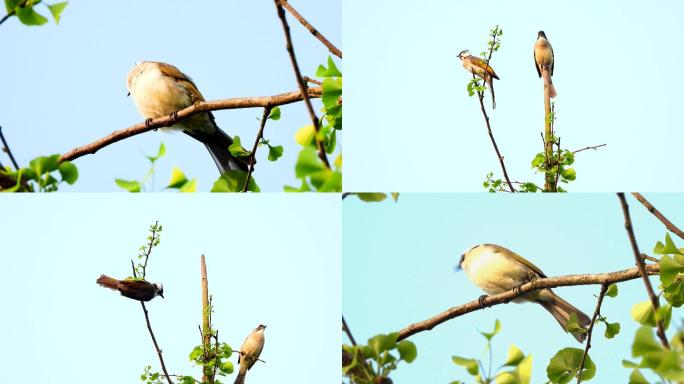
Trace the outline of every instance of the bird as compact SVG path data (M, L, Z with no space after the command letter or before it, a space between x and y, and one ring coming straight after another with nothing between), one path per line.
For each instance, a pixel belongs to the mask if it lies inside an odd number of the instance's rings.
M547 277L539 268L521 256L501 246L493 244L482 244L470 248L462 254L459 265L466 273L471 281L488 294L493 295L512 290L528 282L541 278ZM558 296L549 288L526 293L512 301L519 303L527 301L537 303L546 308L565 331L572 314L576 315L579 326L586 330L591 322L590 318L580 310ZM578 342L583 343L587 333L576 329L570 333Z
M119 280L103 274L96 280L96 283L102 286L113 290L117 290L124 296L135 300L147 302L158 296L164 298L163 293L163 285L155 283L151 283L145 280L139 280L131 279Z
M145 61L139 61L127 75L127 89L141 115L147 119L152 119L169 115L175 117L177 111L205 100L192 79L174 66L163 62ZM221 174L233 170L247 171L248 165L246 160L233 156L227 148L234 142L232 138L217 126L212 112L201 112L178 121L172 128L180 129L186 134L203 143L209 151Z
M258 359L265 343L264 331L266 327L265 325L259 324L246 338L241 347L239 352L238 361L240 368L234 384L244 384L246 372L251 368Z
M537 39L534 46L534 60L537 71L540 78L543 76L545 85L548 87L550 98L554 98L558 95L552 82L552 77L554 70L554 64L555 64L553 48L548 40L544 31L539 31Z
M462 60L463 66L466 70L476 75L484 80L489 86L492 98L492 104L494 110L496 106L495 97L493 86L493 79L501 80L500 79L491 66L488 65L485 60L470 54L469 50L464 50L459 53L458 57Z

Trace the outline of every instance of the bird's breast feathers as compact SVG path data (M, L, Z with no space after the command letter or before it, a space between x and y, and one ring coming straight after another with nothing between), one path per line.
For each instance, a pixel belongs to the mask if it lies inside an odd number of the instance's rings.
M132 85L131 94L140 113L147 118L155 118L168 115L173 112L189 106L193 104L190 94L182 85L178 80L164 76L158 68L147 66Z
M469 256L464 263L463 267L472 282L488 294L496 294L510 290L530 280L535 274L531 269L500 252L482 247L471 251L477 253Z

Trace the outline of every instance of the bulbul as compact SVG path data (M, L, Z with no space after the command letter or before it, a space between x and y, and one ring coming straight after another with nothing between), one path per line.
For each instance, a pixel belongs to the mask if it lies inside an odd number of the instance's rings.
M540 78L543 76L545 85L549 90L549 95L551 98L555 98L557 94L552 82L552 77L554 69L554 55L552 47L546 36L544 31L539 31L537 39L534 46L534 60L537 71Z
M459 265L466 273L472 282L487 293L492 295L511 290L535 279L548 277L539 268L521 256L503 247L492 244L483 244L472 247L462 254ZM540 304L548 311L565 330L570 318L573 313L577 316L578 324L586 330L591 321L587 315L558 296L550 289L540 289L526 294L513 300L518 303L528 301ZM586 333L575 330L572 334L581 344L586 337Z
M95 281L100 285L104 287L119 291L123 296L140 301L149 301L158 296L164 297L163 294L163 286L160 284L153 283L143 280L134 280L130 279L122 280L115 279L105 275L102 275Z
M489 86L492 98L493 108L494 110L496 105L495 100L495 96L493 86L493 79L499 80L499 78L491 66L487 65L486 61L470 54L469 50L464 50L459 53L458 57L462 60L463 66L465 69L483 79Z
M205 100L191 78L172 65L160 62L143 61L136 64L127 76L127 87L141 115L146 118L156 118L169 115L198 102ZM202 112L183 119L173 126L204 144L214 160L221 174L231 170L247 170L248 165L246 161L231 155L227 148L233 143L233 139L218 127L211 112Z
M238 357L238 362L240 366L239 372L233 384L244 384L246 372L251 368L258 359L265 343L264 331L267 326L259 324L246 338L241 347L239 356Z

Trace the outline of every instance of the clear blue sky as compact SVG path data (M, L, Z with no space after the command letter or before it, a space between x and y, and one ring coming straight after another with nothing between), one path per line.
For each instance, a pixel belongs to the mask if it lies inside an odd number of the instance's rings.
M254 366L247 380L253 384L282 382L282 377L296 377L302 383L334 382L339 376L341 285L340 199L333 195L298 195L268 194L248 196L174 195L73 194L49 196L14 196L0 200L0 210L5 220L0 221L4 277L0 280L3 314L0 318L0 355L4 365L3 382L77 383L139 383L139 375L147 363L158 369L159 365L139 304L94 283L101 272L121 279L131 274L130 263L147 237L147 227L157 219L163 226L160 245L154 250L148 264L148 280L164 283L165 299L156 298L148 304L152 324L171 373L201 374L187 359L191 349L200 342L197 326L201 323L200 254L206 254L210 292L214 299L214 323L220 338L236 349L259 323L267 324L266 344L261 356L267 363ZM309 361L302 367L302 354ZM233 382L234 374L223 382Z
M496 82L497 108L491 115L493 130L513 179L541 181L530 168L530 161L540 149L544 119L542 84L534 67L532 51L538 30L543 29L552 43L557 64L555 70L557 129L564 147L572 150L607 142L608 146L596 152L584 152L576 158L577 179L569 189L586 192L625 190L680 191L684 188L680 145L684 138L679 110L684 74L676 69L684 66L684 57L678 48L683 2L668 0L654 4L631 0L555 2L541 1L488 1L485 6L478 2L426 1L345 1L343 12L347 78L345 90L347 141L345 190L426 191L482 191L481 183L489 170L501 174L476 98L467 97L466 85L470 78L456 55L467 47L476 55L486 48L488 30L498 24L504 31L502 47L491 63L502 80ZM492 101L486 99L488 110Z
M126 76L136 61L144 59L171 63L193 78L207 100L252 96L265 96L296 90L297 86L286 50L282 28L272 1L122 1L111 7L101 2L72 0L63 13L61 23L56 26L53 21L41 27L26 27L13 18L0 25L0 34L4 43L0 75L3 91L0 97L0 124L19 162L23 165L36 156L64 152L102 137L114 131L143 121L131 99L126 97ZM98 153L76 160L81 176L75 187L64 187L62 191L118 191L114 178L141 179L148 169L145 154L155 155L161 140L167 145L167 154L157 167L156 190L168 183L172 166L178 166L190 177L198 177L198 190L208 191L218 176L214 163L203 145L180 133L151 132L111 145ZM285 184L300 186L294 175L294 166L299 150L293 136L296 130L310 122L303 103L282 107L282 120L267 123L265 135L272 143L285 146L284 157L275 163L268 162L266 148L259 148L255 177L263 191L281 191ZM324 3L294 0L291 4L341 50L341 1L335 0ZM303 74L313 76L318 65L327 62L328 50L294 19L288 16L297 57ZM215 112L218 125L232 135L239 135L246 146L252 147L262 113L260 109ZM44 14L48 9L40 4L36 9Z
M526 257L550 276L614 271L634 267L634 259L628 240L618 199L614 194L584 194L521 196L473 194L401 194L398 203L367 204L350 197L343 202L343 313L357 340L363 342L375 334L397 331L412 323L426 319L449 308L478 298L483 292L474 286L463 272L453 271L463 251L473 245L486 242L503 245ZM514 343L527 354L533 354L533 383L545 382L548 360L563 347L581 347L569 334L564 333L554 319L540 306L529 303L500 305L459 317L410 338L418 347L418 356L412 365L401 364L393 378L395 383L447 383L459 379L472 382L464 369L450 362L453 355L484 359L484 339L477 331L491 331L496 318L502 321L502 332L494 338L494 367L504 363L510 343ZM603 337L604 325L597 325L590 354L598 367L593 383L626 382L631 370L621 367L621 359L631 359L631 344L638 325L629 315L632 304L648 300L641 280L619 284L619 297L603 301L602 314L612 322L619 321L623 330L611 341ZM629 200L637 240L642 252L651 253L655 242L664 239L665 228L630 195ZM593 313L599 286L578 286L554 289L557 293L588 314ZM684 201L680 195L646 194L647 198L676 224L684 223ZM672 324L679 324L681 311L674 311ZM659 280L652 278L656 288Z

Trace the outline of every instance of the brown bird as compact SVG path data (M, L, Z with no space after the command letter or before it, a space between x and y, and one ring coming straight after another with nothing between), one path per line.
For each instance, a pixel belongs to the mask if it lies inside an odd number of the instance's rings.
M540 78L543 76L545 85L548 87L550 97L554 98L558 95L552 82L552 77L554 70L554 65L555 63L553 49L546 36L544 31L538 31L538 38L534 46L534 58L537 71Z
M240 366L239 372L233 384L244 384L246 373L255 363L258 359L265 343L264 331L266 326L261 324L250 333L242 344L238 358L238 363Z
M489 86L492 98L493 108L494 110L496 106L495 97L493 86L493 79L499 80L499 78L491 66L487 65L486 61L478 57L471 55L468 50L464 50L459 53L458 57L462 60L463 66L466 70L476 75L484 80Z
M114 290L118 290L123 296L140 301L149 301L158 296L164 298L163 293L163 285L154 283L154 284L144 280L135 280L131 279L119 280L102 274L96 281L96 283L104 287Z

